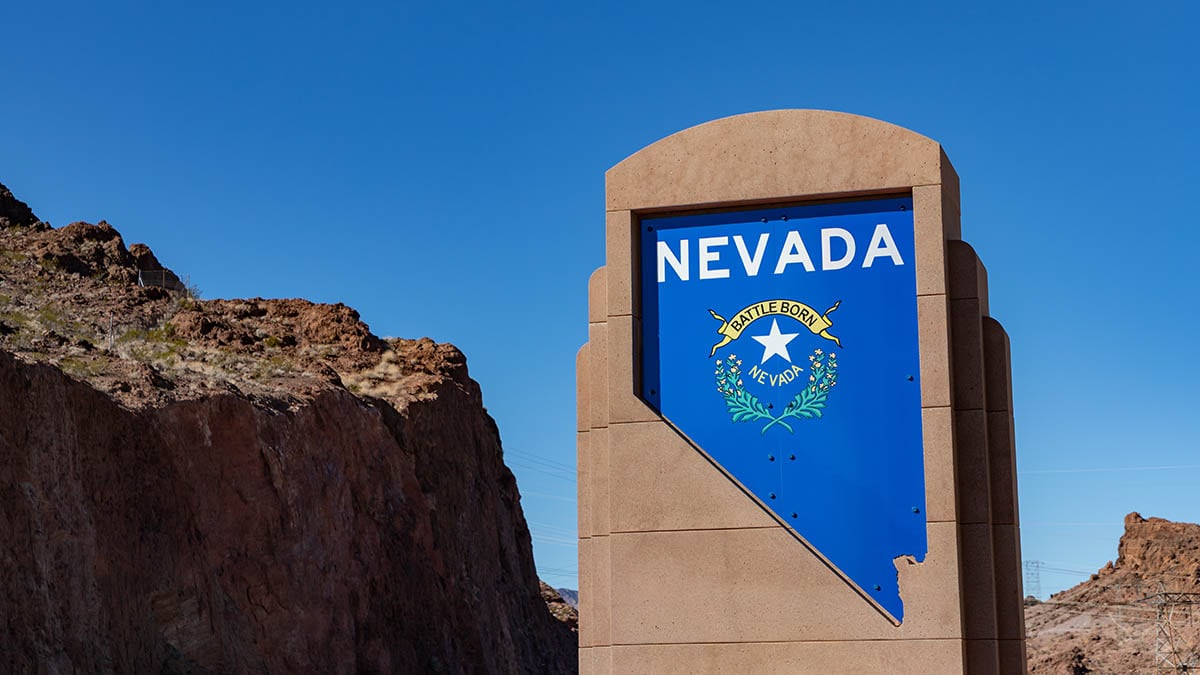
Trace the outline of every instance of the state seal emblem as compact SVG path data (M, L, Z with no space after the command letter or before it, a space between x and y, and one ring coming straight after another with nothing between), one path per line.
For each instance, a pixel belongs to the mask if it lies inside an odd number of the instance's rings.
M832 323L828 315L840 307L840 300L820 315L804 303L783 299L759 301L739 311L731 322L710 308L711 316L722 323L717 332L723 337L710 351L710 358L722 348L739 339L752 323L771 315L770 331L764 335L749 335L763 347L761 360L748 366L731 351L725 358L717 358L714 371L717 390L723 398L733 422L765 422L761 429L763 435L774 426L793 433L792 423L806 419L820 418L833 388L837 383L838 361L835 353L816 348L809 357L805 367L794 363L788 345L801 334L780 332L778 317L790 318L814 334L841 345L840 340L827 332ZM799 384L798 390L780 409L772 402L765 403L745 387L747 382L777 386Z

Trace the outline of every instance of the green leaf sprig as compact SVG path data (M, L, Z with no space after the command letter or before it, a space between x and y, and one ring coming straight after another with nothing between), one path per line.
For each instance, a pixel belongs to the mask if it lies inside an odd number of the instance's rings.
M811 374L807 385L793 397L779 417L764 427L764 431L775 423L783 424L782 420L789 418L802 419L821 418L830 390L837 384L837 362L835 353L824 354L821 349L817 349L809 357Z
M837 383L837 363L835 353L826 354L819 348L809 358L811 374L807 385L795 395L778 417L771 414L770 409L744 387L741 368L742 361L732 353L725 359L716 360L715 378L717 390L721 393L733 422L768 421L761 431L763 435L771 426L779 425L794 434L793 427L784 420L821 418L830 391Z
M718 391L723 395L728 410L734 422L745 422L761 420L768 420L775 424L776 419L755 395L745 390L741 374L741 361L733 353L724 361L717 359L715 374ZM787 424L781 424L786 428L791 429Z

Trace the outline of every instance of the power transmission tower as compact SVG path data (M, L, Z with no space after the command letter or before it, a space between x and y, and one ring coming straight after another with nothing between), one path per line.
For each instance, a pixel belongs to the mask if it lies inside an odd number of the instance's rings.
M1200 605L1200 592L1168 592L1160 583L1160 591L1141 599L1156 607L1155 672L1160 673L1183 673L1200 672L1200 623L1197 619L1197 609Z
M1023 560L1024 576L1024 588L1027 595L1031 595L1039 599L1041 595L1040 572L1044 564L1042 561L1036 560Z

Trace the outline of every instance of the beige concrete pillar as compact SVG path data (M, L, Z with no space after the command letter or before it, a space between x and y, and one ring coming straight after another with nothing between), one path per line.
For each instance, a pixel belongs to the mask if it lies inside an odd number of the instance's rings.
M580 571L580 670L585 673L1023 673L1024 649L1007 337L988 315L986 274L971 248L960 241L958 177L940 146L928 138L874 119L823 111L789 110L738 115L687 129L642 149L607 172L606 264L589 281L589 339L577 359ZM928 552L923 563L898 565L905 616L899 626L871 605L757 501L638 397L641 347L641 316L637 253L639 219L645 215L877 196L913 197Z

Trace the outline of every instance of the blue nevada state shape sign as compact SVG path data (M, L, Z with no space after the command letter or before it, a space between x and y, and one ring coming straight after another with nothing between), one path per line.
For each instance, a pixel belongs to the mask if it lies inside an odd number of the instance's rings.
M641 397L832 566L859 593L896 622L904 619L895 559L907 556L921 563L927 552L912 198L899 198L646 218L640 222L643 340Z

